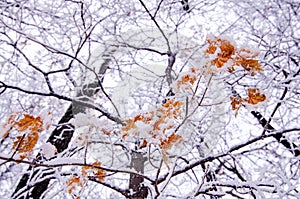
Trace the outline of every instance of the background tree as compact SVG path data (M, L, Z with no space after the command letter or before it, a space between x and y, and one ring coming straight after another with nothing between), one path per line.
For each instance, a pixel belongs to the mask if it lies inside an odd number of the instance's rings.
M187 6L180 1L167 0L153 1L56 1L0 1L1 15L0 58L1 64L0 87L2 128L1 133L1 197L24 198L70 198L75 197L102 198L179 198L217 198L221 197L242 198L299 198L299 97L299 3L291 0L281 1L189 1Z

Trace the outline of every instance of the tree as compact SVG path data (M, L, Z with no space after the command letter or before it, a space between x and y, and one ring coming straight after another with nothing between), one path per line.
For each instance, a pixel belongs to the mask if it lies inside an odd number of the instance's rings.
M0 87L2 127L1 131L0 178L3 197L22 198L99 198L99 194L104 198L179 198L219 198L223 197L242 198L299 198L299 168L299 97L298 93L299 57L298 4L294 1L279 1L253 2L248 0L240 1L179 1L165 0L149 2L143 1L55 1L21 1L15 2L1 1L1 64Z

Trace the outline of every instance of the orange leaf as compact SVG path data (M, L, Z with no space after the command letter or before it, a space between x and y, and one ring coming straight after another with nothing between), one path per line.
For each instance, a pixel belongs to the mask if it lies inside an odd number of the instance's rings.
M121 138L123 139L121 140L125 140L126 137L130 135L129 134L128 132L125 132L123 133Z
M133 122L140 121L142 121L146 123L150 122L153 118L154 114L153 112L145 112L147 113L143 113L136 115L134 119L133 118Z
M29 152L33 149L37 142L39 137L38 134L39 133L34 132L32 133L27 134L29 135L22 137L24 136L17 136L17 139L13 144L12 150L13 149L17 148L18 153L24 153Z
M209 42L209 46L206 50L206 53L210 54L214 54L219 47L220 51L215 59L211 61L211 64L217 66L215 67L220 68L222 67L231 59L233 64L228 65L228 70L230 73L234 72L234 65L241 66L247 71L249 71L252 76L255 75L255 72L261 72L262 70L261 65L258 60L252 58L257 57L258 53L257 52L253 52L249 50L245 49L242 49L236 52L235 48L229 41L215 37L215 38L207 40L208 44Z
M249 103L254 105L260 102L262 102L266 100L266 96L263 94L261 94L258 88L249 88L248 91L248 98L242 98L230 97L232 109L235 110L239 110L239 109L243 104L245 102Z
M169 163L169 159L168 155L167 150L172 148L172 146L177 146L183 142L184 141L183 138L179 135L173 133L166 139L161 141L161 145L160 143L161 149L163 162L165 163L168 169L169 170L170 170Z
M220 68L224 66L224 65L228 60L228 58L221 57L214 59L212 62L212 64L216 66L218 68Z
M106 178L106 174L105 170L100 169L96 169L94 173L94 175L97 179L98 178L99 181L104 181L105 176ZM97 161L97 162L94 163L93 166L99 166L100 168L101 164L101 163Z
M213 45L211 45L206 49L206 53L210 54L214 54L217 49L217 47Z
M139 147L140 149L146 147L147 146L147 142L144 138L142 142L141 142Z
M242 104L244 100L242 98L238 98L231 96L230 97L231 102L232 110L239 110L242 105Z
M127 131L136 127L136 126L133 120L132 119L129 119L125 120L126 125L122 128L123 131Z
M106 172L105 171L101 169L95 168L88 166L83 166L82 169L82 175L85 176L89 176L87 175L95 177L100 181L103 181L106 176ZM92 164L92 165L96 167L100 167L101 165L102 164L98 161Z
M161 147L164 149L169 149L174 145L178 145L184 141L182 137L179 135L173 133L166 139L161 141Z
M160 130L161 129L160 125L165 123L166 121L164 120L168 117L164 115L163 115L158 118L160 119L157 119L153 125L153 129L156 130Z
M183 76L182 75L181 79L177 81L177 87L179 88L183 85L189 85L189 86L193 85L196 80L197 80L196 76L193 75L192 77L190 74L187 74Z
M28 129L32 132L42 132L43 122L40 117L35 118L35 117L25 113L24 118L23 118L17 122L16 121L17 130L20 132L22 132Z
M82 182L80 177L78 176L72 176L72 177L68 179L66 183L68 188L68 193L70 194L75 190L76 186L77 184L77 186L81 186L81 187L83 186L83 182Z
M261 64L260 65L258 60L249 59L251 60L247 60L243 59L245 60L240 61L240 65L247 71L255 71L260 72L262 71Z
M266 100L266 96L263 94L261 94L258 88L249 88L248 91L248 97L249 97L247 102L250 104L256 104L260 102L262 102Z
M233 45L228 41L226 40L222 40L221 43L220 50L221 48L221 53L219 55L220 57L227 58L231 58L231 56L235 53L235 49Z
M177 119L177 117L181 115L181 109L183 105L183 103L179 101L174 101L172 98L171 100L167 100L167 102L162 105L163 109L160 109L157 111L169 117L175 117L173 118Z

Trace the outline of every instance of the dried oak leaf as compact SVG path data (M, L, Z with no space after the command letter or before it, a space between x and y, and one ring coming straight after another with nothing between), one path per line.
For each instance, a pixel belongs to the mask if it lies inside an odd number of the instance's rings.
M253 104L253 105L257 104L266 100L266 98L265 94L261 94L259 89L257 88L249 88L248 91L248 98L243 98L235 97L231 96L230 98L231 102L232 110L239 110L240 108L245 102L249 104Z
M43 122L39 116L35 118L35 117L28 114L25 114L23 118L15 123L16 127L19 132L22 132L28 129L32 132L41 132L43 128Z
M235 98L237 97L230 96L231 103L232 109L233 110L239 110L242 105L242 104L244 101L244 99L240 98Z
M229 41L225 40L215 37L214 40L207 40L207 41L209 44L208 48L206 49L206 53L210 54L214 54L219 46L220 50L220 51L217 55L217 56L218 57L211 61L212 65L214 65L218 68L219 68L223 67L226 62L230 59L232 59L232 57L235 53L235 48Z
M148 123L152 120L154 116L154 112L152 111L150 112L142 113L135 116L133 120L133 122L140 121L144 121L142 122Z
M230 42L226 40L222 40L221 43L220 47L221 51L222 52L217 55L220 56L220 57L230 59L233 54L235 54L235 48Z
M135 122L131 119L126 119L128 120L125 120L126 125L123 127L122 128L123 131L128 131L134 128L136 128Z
M224 66L224 65L228 60L228 58L219 57L215 59L212 61L212 64L216 66L218 68L220 68Z
M253 59L258 56L258 53L247 49L242 49L238 51L237 52L235 48L229 41L215 37L215 38L206 41L210 44L206 50L206 53L210 54L214 54L219 47L221 51L217 54L217 58L211 61L211 64L217 66L215 67L220 68L222 67L231 59L233 64L228 65L228 71L231 73L235 72L234 71L234 66L241 66L253 76L257 72L261 72L262 70L261 64L259 64L259 60Z
M101 169L88 166L83 166L82 169L82 175L85 176L92 176L96 178L100 181L103 181L106 176L106 171ZM92 165L96 167L100 167L101 166L101 162L98 161L92 164Z
M18 121L15 121L14 126L18 132L22 132L28 130L23 136L17 136L16 139L13 144L12 149L16 149L19 154L20 154L20 158L23 159L27 157L33 149L38 141L39 135L37 134L43 130L43 122L40 117L35 117L28 114L24 114L23 118Z
M174 133L173 133L166 139L161 141L160 148L161 146L162 157L163 161L169 170L170 170L169 163L169 159L167 150L172 148L172 146L177 146L183 142L184 141L182 137L181 136Z
M264 70L262 69L261 65L258 60L253 59L249 59L241 58L242 59L237 59L235 63L237 65L239 65L243 67L246 71L250 72L251 75L254 76L256 72L260 72Z
M97 168L96 167L94 171L94 175L99 181L103 181L106 176L106 172L104 170ZM93 166L97 166L100 167L101 165L102 164L98 161L94 163L93 162Z
M81 176L72 176L72 177L68 179L66 183L69 195L70 194L76 189L76 186L81 186L82 188L83 184L83 183L80 177Z
M183 76L182 76L180 80L178 80L178 86L182 85L183 84L188 84L193 85L196 80L196 77L193 75L187 74Z
M157 130L155 131L161 130L161 127L160 126L165 123L165 119L168 117L164 116L160 116L159 119L156 120L153 125L153 130Z
M207 49L206 48L206 53L210 54L214 54L217 49L217 46L213 45L209 45Z
M176 81L177 85L177 89L179 90L184 89L182 90L187 90L191 89L193 85L197 79L197 75L196 70L195 68L191 68L189 72L189 73L183 75Z
M166 150L171 148L172 146L176 145L176 146L180 144L184 141L182 137L180 135L173 133L166 139L161 141L161 145L160 143L161 148L166 149Z
M37 132L31 132L33 133L28 133L28 135L24 136L17 136L17 140L15 141L14 141L12 149L17 149L18 153L24 153L29 152L33 149L37 142L39 137Z
M161 109L158 109L158 112L165 115L170 118L174 118L176 119L181 115L182 111L181 111L183 104L182 102L173 100L174 99L169 99L171 100L167 100L167 102L163 104Z
M260 102L262 102L266 100L266 96L263 94L261 94L259 89L257 88L249 88L248 91L248 99L247 101L249 104L253 104L254 105Z
M143 139L139 146L140 149L146 147L148 143L145 139Z

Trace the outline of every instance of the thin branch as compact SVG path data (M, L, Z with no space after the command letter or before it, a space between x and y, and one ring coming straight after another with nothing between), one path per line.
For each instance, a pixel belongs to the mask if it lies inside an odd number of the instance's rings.
M100 112L105 116L111 120L119 124L124 124L123 120L120 117L114 116L105 110L96 105L91 103L85 102L75 99L70 98L66 96L55 94L57 93L44 93L35 91L31 91L27 90L14 86L7 85L1 81L0 82L0 88L16 90L27 94L44 96L53 97L67 101L75 103L78 105L81 105L85 107L94 109Z
M280 131L275 131L267 135L261 135L250 140L246 142L232 147L226 152L225 152L204 158L188 165L180 169L175 171L172 173L172 177L173 177L186 172L190 170L195 167L207 162L211 162L216 159L230 155L231 153L250 145L259 141L261 141L265 139L266 138L273 137L277 135L282 135L291 132L296 131L300 131L300 128L291 128L293 129L288 129ZM170 174L168 173L158 179L156 183L159 184L167 179L167 178Z
M50 160L47 165L47 162L41 163L28 161L26 160L17 159L9 157L0 156L0 159L8 162L12 162L26 164L33 166L39 167L54 168L60 167L73 166L90 167L92 168L104 170L110 172L119 173L123 173L136 175L145 179L151 182L152 183L156 182L155 181L148 177L139 173L138 173L131 171L122 170L118 169L108 168L100 166L96 166L92 164L86 164L78 162L78 163L71 162L67 163L56 163L52 164Z
M108 183L106 183L102 181L97 180L95 177L90 177L89 180L100 184L113 190L121 194L127 198L129 197L129 191L126 189L122 189L118 187L112 185Z
M171 52L171 48L169 42L169 41L165 34L159 25L154 16L152 16L152 15L142 0L139 0L139 1L142 5L147 13L150 17L153 22L154 22L156 26L159 30L166 41L168 48L168 52Z

